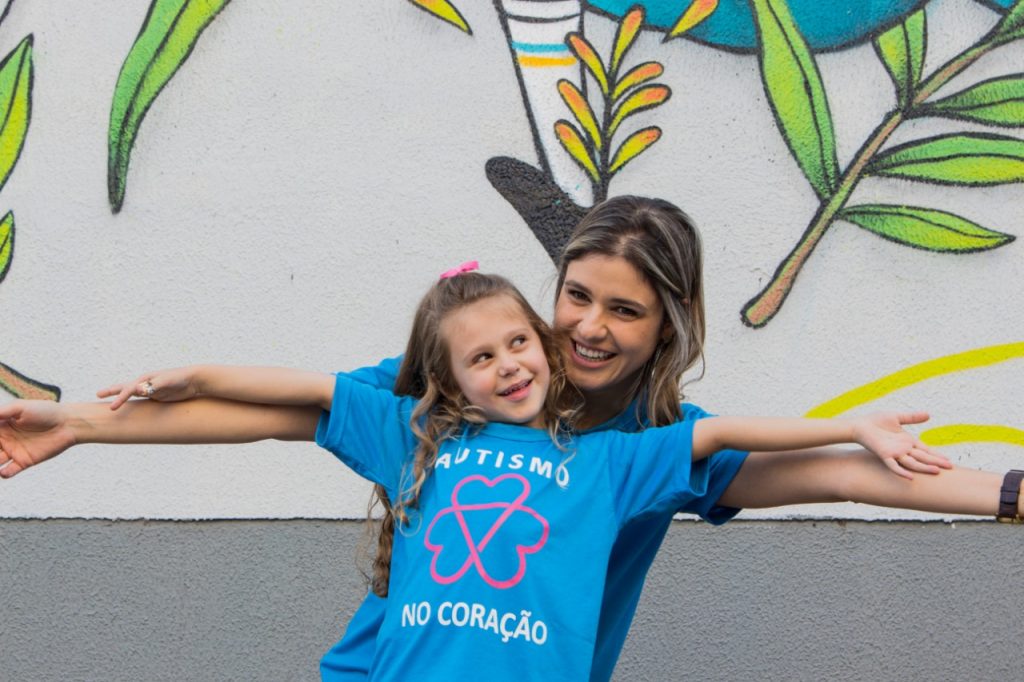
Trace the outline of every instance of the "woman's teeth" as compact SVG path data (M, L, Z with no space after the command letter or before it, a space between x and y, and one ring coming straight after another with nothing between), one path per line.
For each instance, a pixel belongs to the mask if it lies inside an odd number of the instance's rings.
M585 359L597 361L605 360L613 356L614 353L587 348L577 343L574 343L576 353Z

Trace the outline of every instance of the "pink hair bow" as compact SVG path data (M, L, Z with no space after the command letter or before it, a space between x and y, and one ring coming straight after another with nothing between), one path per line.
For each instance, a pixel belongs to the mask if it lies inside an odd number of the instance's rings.
M477 261L473 260L474 261L467 261L456 267L448 270L444 272L440 275L439 280L443 280L449 278L462 274L474 271L479 269L479 265Z

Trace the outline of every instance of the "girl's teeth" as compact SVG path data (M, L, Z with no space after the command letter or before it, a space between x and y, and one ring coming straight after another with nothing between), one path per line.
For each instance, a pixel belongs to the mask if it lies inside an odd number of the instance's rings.
M613 355L612 353L590 349L584 347L576 343L576 350L578 354L586 359L595 360L595 361L607 359Z

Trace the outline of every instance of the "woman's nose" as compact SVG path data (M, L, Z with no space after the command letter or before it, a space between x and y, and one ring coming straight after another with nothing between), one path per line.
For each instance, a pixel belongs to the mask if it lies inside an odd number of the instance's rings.
M577 332L582 339L587 340L598 340L603 339L607 332L603 317L600 312L595 309L591 309L582 315L576 326Z

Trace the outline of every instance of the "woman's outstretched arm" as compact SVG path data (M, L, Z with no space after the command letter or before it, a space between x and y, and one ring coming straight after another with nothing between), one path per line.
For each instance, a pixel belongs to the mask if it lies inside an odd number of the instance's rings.
M117 411L111 411L108 403L56 403L48 401L18 400L0 406L0 477L9 478L29 467L43 462L80 443L159 443L163 444L240 443L268 439L313 441L320 412L319 406L279 406L202 398L168 404L149 401L130 401Z
M762 508L797 504L843 502L849 501L887 507L941 513L995 515L998 510L1003 474L956 467L926 476L917 476L910 480L896 476L872 453L862 450L843 450L836 448L818 448L797 452L751 452L718 503L729 507ZM1018 513L1024 514L1024 495L1018 502Z

